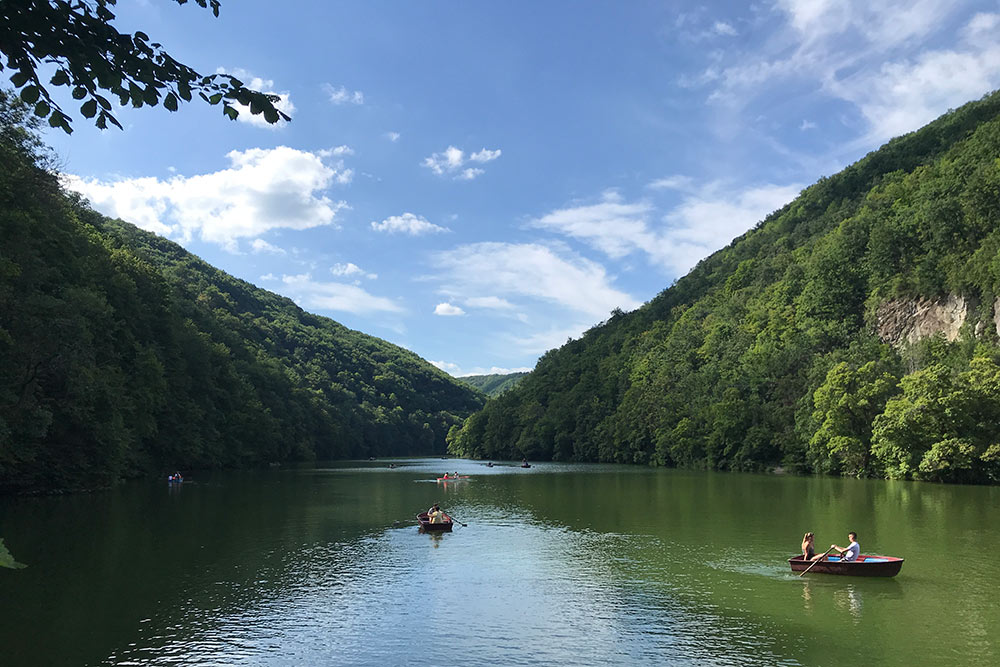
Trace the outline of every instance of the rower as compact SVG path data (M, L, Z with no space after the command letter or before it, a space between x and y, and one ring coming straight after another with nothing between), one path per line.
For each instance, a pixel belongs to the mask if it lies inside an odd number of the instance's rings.
M841 555L843 561L856 561L860 554L860 547L857 541L857 533L852 531L848 533L849 541L849 546L845 548L841 548L836 545L831 545L831 548L837 550Z

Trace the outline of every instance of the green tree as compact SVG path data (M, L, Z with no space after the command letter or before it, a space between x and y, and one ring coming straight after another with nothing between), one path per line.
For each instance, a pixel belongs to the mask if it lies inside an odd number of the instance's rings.
M75 100L81 101L80 113L104 130L108 123L123 127L111 112L112 103L101 91L115 97L121 106L155 106L161 102L169 111L176 111L181 102L191 101L195 93L210 105L222 104L224 114L234 121L239 115L238 105L249 108L251 114L262 114L268 123L291 119L276 107L277 96L249 89L236 77L225 74L203 75L176 60L144 33L122 34L113 25L115 0L4 0L0 5L0 51L7 59L0 61L0 71L11 70L10 80L20 92L20 99L31 105L36 116L48 119L49 125L72 133L71 119L51 97L48 86L66 86ZM197 4L219 16L219 0L194 0ZM38 68L42 65L56 69L48 82L43 81ZM186 4L188 0L173 0L179 4Z
M882 412L887 400L898 391L898 378L883 369L877 361L870 361L855 369L845 362L838 363L828 373L825 381L814 393L815 410L813 417L820 425L810 440L811 451L818 458L826 457L831 460L834 468L840 468L847 474L866 477L873 472L871 468L872 450L871 446L873 421Z

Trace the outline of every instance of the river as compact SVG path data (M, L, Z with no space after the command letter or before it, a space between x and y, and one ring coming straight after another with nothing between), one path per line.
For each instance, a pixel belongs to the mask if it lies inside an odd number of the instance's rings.
M1000 664L1000 574L1000 489L897 482L661 470L630 466L538 464L529 469L457 460L409 460L339 463L307 468L193 475L181 486L158 482L132 483L108 492L57 497L0 499L0 535L25 570L0 570L0 660L5 667L25 665L675 665ZM903 556L907 562L893 580L792 574L787 563L807 529L816 532L818 552L835 542L845 547L849 530L857 531L863 552ZM413 515L437 501L467 525L444 535L419 534ZM448 469L472 478L442 485L434 479Z

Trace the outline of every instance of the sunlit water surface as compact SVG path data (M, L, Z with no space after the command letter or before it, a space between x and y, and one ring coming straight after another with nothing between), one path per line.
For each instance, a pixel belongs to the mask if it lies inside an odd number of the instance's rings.
M452 460L422 459L338 464L308 469L198 476L178 487L160 483L135 484L106 493L53 498L7 499L0 502L0 535L27 570L0 570L0 662L4 665L554 665L639 664L820 665L864 661L870 664L1000 664L997 557L1000 547L998 489L873 481L681 472L636 467L538 464L530 469ZM821 549L856 529L865 552L901 555L907 560L896 579L863 579L821 575L794 576L786 564L806 530L814 530ZM413 516L437 500L465 525L443 535L419 534ZM434 479L448 469L472 478L442 485Z

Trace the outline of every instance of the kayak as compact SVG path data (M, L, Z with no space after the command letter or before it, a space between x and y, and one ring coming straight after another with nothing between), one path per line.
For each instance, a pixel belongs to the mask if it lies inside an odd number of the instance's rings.
M809 573L831 574L853 576L892 577L898 574L904 562L904 558L861 554L855 561L844 561L838 556L829 556L820 561L815 562ZM813 562L803 559L801 554L788 559L790 565L793 572L804 572Z
M446 482L453 481L466 480L470 479L470 476L458 476L456 477L441 477L437 478L437 482Z
M432 523L429 518L427 512L423 512L416 515L417 520L421 530L428 531L442 531L449 532L452 530L453 524L452 520L445 514L446 520L440 523Z

